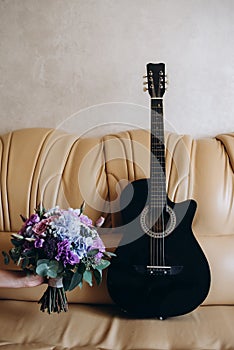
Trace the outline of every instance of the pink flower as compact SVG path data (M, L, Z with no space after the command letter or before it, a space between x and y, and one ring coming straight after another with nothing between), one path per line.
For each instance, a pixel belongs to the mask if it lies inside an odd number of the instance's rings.
M96 227L101 227L103 224L105 220L105 218L101 216L96 222Z
M51 221L50 218L48 219L44 219L38 223L33 226L33 230L35 234L40 235L42 235L46 231L48 223Z

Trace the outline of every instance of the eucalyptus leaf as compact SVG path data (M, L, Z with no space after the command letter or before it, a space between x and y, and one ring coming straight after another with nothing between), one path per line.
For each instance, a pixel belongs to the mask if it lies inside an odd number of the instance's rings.
M48 265L48 267L47 276L51 278L56 278L61 271L59 262L54 260L51 260Z
M44 263L42 263L36 267L36 273L41 276L44 277L46 277L48 272L48 264Z
M90 286L94 285L92 283L92 272L90 270L86 270L83 275L83 277L84 281L86 281Z
M102 270L94 269L93 271L94 277L96 281L97 285L100 285L102 280Z
M70 291L77 287L80 283L82 281L83 275L84 274L79 273L78 269L73 275L71 281L70 285L68 290Z
M37 266L41 265L39 264L45 264L43 263L48 264L49 264L50 260L48 259L39 259L37 262Z
M105 269L106 268L110 265L110 261L106 260L104 260L102 259L99 264L99 265L96 266L96 269L101 270Z
M60 265L58 261L45 259L39 259L37 263L36 273L41 276L45 277L46 276L52 278L56 278L62 271L63 270L61 265Z
M47 276L50 278L56 278L58 276L57 269L56 271L55 267L50 267L52 268L49 268L47 272Z

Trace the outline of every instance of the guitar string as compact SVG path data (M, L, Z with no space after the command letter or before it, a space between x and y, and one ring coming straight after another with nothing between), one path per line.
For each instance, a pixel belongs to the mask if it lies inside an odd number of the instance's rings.
M153 223L157 233L159 233L158 237L152 239L154 243L157 242L157 245L154 244L153 255L153 266L155 262L155 252L157 259L157 266L165 266L165 225L164 210L165 190L163 185L165 180L164 167L165 167L164 156L164 135L157 135L156 140L156 148L158 151L157 156L157 160L160 174L157 174L156 179L156 184L154 182L154 186L156 185L156 201L153 206ZM154 119L154 121L158 126L160 122L160 125L159 131L164 133L162 120L163 116L162 109L163 105L157 104L160 109L156 108ZM155 139L153 136L154 145L155 147ZM162 141L159 137L163 137ZM154 224L156 219L156 225Z
M151 207L152 213L152 219L151 223L152 225L153 231L156 231L156 233L160 231L159 212L158 203L158 196L156 195L158 192L158 190L160 183L157 172L155 176L155 173L153 177L153 188L151 193L153 193L156 198L156 202L154 197L152 208ZM159 172L158 171L159 161L158 157L159 155L159 151L157 154L158 146L158 140L157 129L155 129L155 125L158 125L158 113L157 108L155 109L154 107L153 120L153 134L152 138L153 144L153 151L154 149L153 156L153 164L154 162L153 171ZM153 259L153 266L157 265L158 267L160 264L160 242L157 237L152 237L153 243L153 253L152 251Z
M165 241L165 235L164 237L165 231L165 226L164 209L164 205L167 203L164 203L165 199L165 189L163 183L164 185L166 180L165 175L165 156L164 141L163 114L163 107L161 104L161 113L162 123L161 121L162 129L162 135L163 139L161 140L162 142L162 155L161 164L162 162L161 181L162 186L161 189L162 193L161 194L161 201L162 219L162 260L161 265L164 266L165 266L165 255L164 257L165 249L165 245L164 247ZM163 103L162 100L161 103Z
M154 217L153 209L152 196L153 190L153 186L155 186L154 182L153 184L154 179L153 175L153 171L154 165L151 169L151 192L150 213L150 222L151 230L155 230L153 228L153 215ZM152 105L151 107L152 115L151 124L152 122L151 129L151 130L153 134L151 136L152 147L151 154L151 164L154 163L154 149L155 145L154 136L154 129L153 125L154 119L154 110ZM151 255L151 266L154 266L155 264L155 250L156 246L155 245L155 241L154 237L151 237L151 244L152 248Z
M157 266L161 265L165 267L165 224L164 209L166 202L165 189L163 185L166 180L165 175L165 150L164 145L163 110L163 103L161 99L160 103L156 106L156 110L153 106L152 99L151 100L151 165L155 161L154 157L158 163L155 167L155 163L151 166L150 187L150 191L151 197L149 208L149 215L150 221L149 223L150 229L159 233L158 237L154 237L150 236L150 262L152 266L155 266L155 256L156 254ZM162 141L158 136L154 126L155 122L158 126L160 120L160 126L159 130L162 134ZM152 172L159 167L160 176L156 175L156 182L155 180L155 175L153 180ZM156 193L153 194L157 197L152 200L152 191L155 191L155 185L156 187ZM152 151L152 150L158 151L157 158ZM156 133L157 137L154 137Z

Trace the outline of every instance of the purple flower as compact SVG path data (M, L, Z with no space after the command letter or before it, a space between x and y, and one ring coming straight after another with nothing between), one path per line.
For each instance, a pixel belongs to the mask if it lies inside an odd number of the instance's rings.
M99 236L97 236L93 241L92 248L91 246L92 251L94 249L99 249L100 252L104 252L105 251L105 247L103 242Z
M79 263L80 260L77 254L76 254L70 250L70 242L66 239L62 241L57 243L57 254L55 257L56 260L62 262L65 267L67 264L74 265L78 263Z
M95 262L98 264L103 257L103 253L102 252L98 252L95 256Z
M103 243L103 242L99 236L98 236L93 240L92 247L91 245L90 250L98 249L100 251L95 255L95 259L96 263L99 263L100 261L103 257L103 252L105 252L105 247Z
M42 248L43 244L44 244L45 240L41 238L37 238L34 243L34 247L37 248Z
M43 245L43 250L46 258L51 259L53 259L57 254L57 250L58 252L57 246L58 240L54 237L48 237L45 241Z
M68 250L67 253L66 260L65 258L64 263L65 267L67 263L71 265L74 265L80 262L80 260L78 256L76 255L78 254L76 254L70 250Z
M30 218L26 220L25 225L27 226L31 226L39 222L40 220L40 218L38 214L33 214L29 217Z
M32 214L24 223L22 227L17 233L25 237L31 237L33 235L32 228L34 225L40 221L40 218L38 214Z
M25 241L23 245L23 249L24 247L23 252L25 252L31 250L32 250L33 244L33 242Z
M90 219L85 215L81 214L79 217L81 222L82 223L88 226L92 226L92 220Z

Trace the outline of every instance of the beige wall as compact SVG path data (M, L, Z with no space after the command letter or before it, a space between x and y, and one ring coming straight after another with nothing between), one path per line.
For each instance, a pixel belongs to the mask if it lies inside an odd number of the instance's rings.
M81 134L87 133L91 134L127 128L148 126L148 96L142 92L142 77L147 62L166 61L170 81L169 90L165 99L166 127L181 133L189 133L195 136L212 135L221 132L234 131L234 0L71 0L0 0L0 133L18 128L39 126L60 127Z

